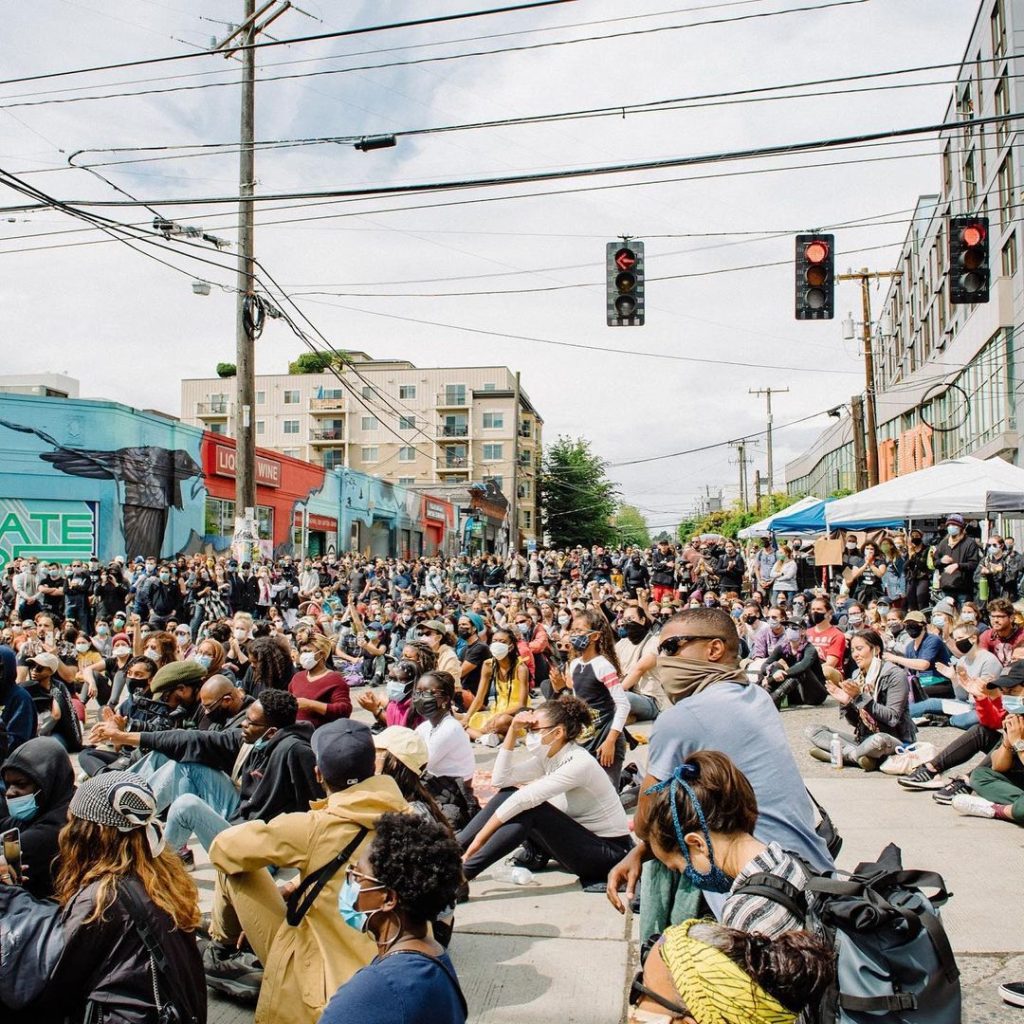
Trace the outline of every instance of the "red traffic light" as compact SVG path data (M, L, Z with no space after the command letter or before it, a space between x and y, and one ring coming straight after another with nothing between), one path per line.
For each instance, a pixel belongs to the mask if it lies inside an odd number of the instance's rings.
M985 233L979 225L972 224L963 228L960 234L961 240L964 245L973 247L981 244L985 237Z
M634 267L637 261L634 251L624 246L615 253L614 261L619 270L623 271L627 271Z
M829 254L829 246L824 240L814 240L805 247L804 254L805 259L810 263L817 264L823 263L827 258Z

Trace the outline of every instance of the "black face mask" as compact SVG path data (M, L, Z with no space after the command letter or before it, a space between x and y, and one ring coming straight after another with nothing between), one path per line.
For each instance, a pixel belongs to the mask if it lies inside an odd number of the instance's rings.
M924 624L917 622L909 622L904 625L905 632L912 638L915 638L921 635L925 629Z
M824 622L827 617L827 612L813 611L810 614L810 618L813 624L818 625Z
M222 725L227 722L231 714L230 710L221 704L205 713L205 717L211 722L218 725Z
M464 638L469 638L472 634L472 629L460 627L457 631L457 636Z
M962 654L966 654L970 651L974 644L973 640L969 638L962 638L964 639L955 640L954 643L957 650Z
M429 718L436 714L440 707L438 700L434 695L429 693L418 692L413 695L412 703L415 710L421 717Z
M623 628L626 637L633 643L638 645L648 632L648 627L643 623L632 621L623 623Z

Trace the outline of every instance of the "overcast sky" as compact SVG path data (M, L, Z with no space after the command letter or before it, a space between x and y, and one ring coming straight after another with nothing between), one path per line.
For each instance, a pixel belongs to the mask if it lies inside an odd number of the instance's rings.
M938 190L939 156L934 138L883 147L449 193L264 210L257 218L257 256L334 345L425 365L508 364L545 419L545 436L583 434L611 464L694 448L764 429L764 400L747 394L751 387L791 388L775 400L776 474L830 422L823 415L787 429L782 425L827 410L864 386L859 346L842 339L841 318L860 304L856 284L839 286L835 321L811 325L793 320L792 232L874 217L880 225L837 228L837 267L891 268L917 196ZM959 61L976 14L975 0L872 0L759 18L750 16L821 5L825 0L641 0L629 7L607 0L582 0L544 9L262 50L259 76L305 75L257 84L256 135L261 140L386 133L672 99ZM180 378L211 375L218 360L234 360L234 297L215 287L208 298L192 296L191 275L233 287L232 251L200 253L226 270L155 250L182 274L116 243L88 230L39 237L83 226L60 212L2 214L0 294L5 373L66 372L82 381L82 393L178 413ZM418 135L367 154L333 143L258 152L258 192L271 193L447 181L723 152L936 123L943 117L955 68L883 79L926 86L825 96L823 91L878 85L879 79L802 90L802 98ZM89 173L64 166L77 149L79 164L173 155L172 159L97 168L116 185L167 215L234 241L233 207L160 207L159 199L237 195L237 154L182 159L181 151L97 153L101 149L229 142L238 136L239 87L238 66L220 56L0 87L0 166L61 200L125 198ZM38 0L6 7L2 78L198 50L241 16L242 0ZM610 470L625 499L639 504L654 528L677 521L707 487L736 496L735 451L720 449ZM354 3L299 0L303 13L288 11L269 31L281 38L472 10L480 0ZM647 240L647 325L614 330L605 326L604 243L622 233ZM257 344L257 372L280 372L304 348L284 324L272 321ZM339 73L341 69L631 32L618 38ZM171 88L177 91L83 102L53 102L90 95ZM104 214L140 224L153 219L146 209L107 209ZM614 349L611 353L553 345L551 341ZM0 187L0 204L23 201ZM753 464L765 469L763 438Z

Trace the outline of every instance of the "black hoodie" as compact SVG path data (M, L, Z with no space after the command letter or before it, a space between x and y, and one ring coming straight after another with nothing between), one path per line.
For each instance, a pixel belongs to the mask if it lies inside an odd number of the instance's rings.
M0 797L0 832L13 828L20 829L23 863L28 869L25 888L39 899L53 896L53 875L56 871L55 859L57 852L59 831L67 822L69 803L75 791L73 769L67 752L60 742L50 737L38 737L23 743L0 767L0 774L14 769L31 779L37 787L37 816L30 821L17 820L9 816L6 800Z

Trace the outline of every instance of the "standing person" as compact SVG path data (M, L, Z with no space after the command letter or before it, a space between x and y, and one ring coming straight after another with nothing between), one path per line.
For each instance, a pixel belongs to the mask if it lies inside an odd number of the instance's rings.
M565 677L575 694L586 702L595 714L593 735L584 745L606 770L613 785L617 788L625 755L625 744L622 734L629 715L629 702L620 682L620 670L613 639L606 617L599 611L588 609L577 613L573 619L569 640L575 656L570 663Z
M130 772L113 771L84 782L70 802L68 823L60 834L56 899L62 909L63 949L51 975L42 1006L64 1013L72 1021L90 1020L152 1022L163 1019L160 1006L176 1004L180 1018L206 1022L206 993L195 935L200 920L197 889L177 856L163 848L153 794L144 781ZM164 954L161 969L155 968L136 922L142 919Z
M345 922L338 912L345 862L357 857L370 841L381 814L407 809L394 779L375 775L375 751L370 730L362 723L342 718L314 732L315 767L328 798L311 805L310 811L243 823L218 835L210 848L210 860L218 872L210 928L213 941L203 954L207 980L216 990L257 998L255 1024L315 1024L331 994L374 957L375 943ZM313 896L305 912L299 915L300 897L291 901L294 924L288 924L286 902L266 868L270 866L298 868L302 891ZM237 952L243 932L256 955Z
M454 903L461 877L459 849L449 832L439 824L410 814L386 813L379 818L373 840L357 863L347 868L338 907L347 924L373 938L378 954L335 993L319 1021L323 1024L465 1024L468 1010L452 963L443 947L431 937L429 924Z
M327 722L351 716L352 706L349 687L342 675L327 666L326 661L333 645L329 638L319 633L313 633L299 645L299 661L301 668L291 679L287 689L298 699L298 720L312 723L316 729Z
M928 565L928 548L923 542L923 536L919 530L912 530L909 539L909 548L904 569L906 584L906 610L924 611L929 606L930 586L932 571Z
M981 551L976 541L966 534L964 516L952 513L946 520L946 534L934 548L933 563L940 572L940 588L945 595L953 600L957 607L974 596L974 576L981 560Z
M875 544L868 541L864 546L860 564L852 566L845 578L851 594L858 602L867 603L873 599L877 601L882 596L882 580L888 568L886 563L881 557Z
M720 584L720 588L723 592L730 591L741 592L746 574L746 564L734 541L728 538L724 545L724 553L717 559L716 570Z
M652 554L651 578L652 600L660 603L664 599L670 599L674 596L676 563L675 554L668 539L663 537L658 542Z
M797 590L797 565L792 556L792 552L788 545L781 544L775 556L775 563L771 571L772 593L772 604L777 606L790 600Z

